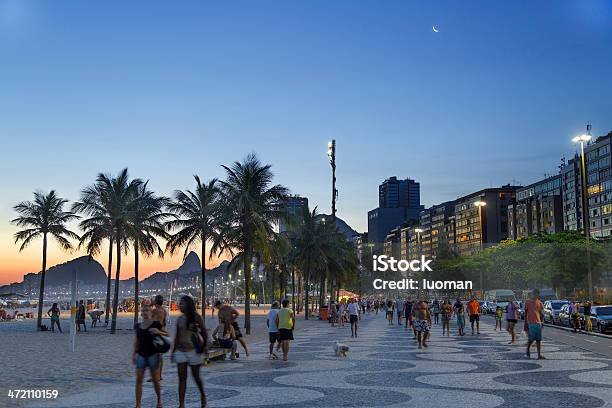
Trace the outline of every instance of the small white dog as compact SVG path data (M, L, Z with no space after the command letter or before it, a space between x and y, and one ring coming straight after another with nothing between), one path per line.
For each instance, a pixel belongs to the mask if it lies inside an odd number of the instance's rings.
M349 346L338 341L336 341L333 348L334 348L335 355L338 357L346 357L349 350Z

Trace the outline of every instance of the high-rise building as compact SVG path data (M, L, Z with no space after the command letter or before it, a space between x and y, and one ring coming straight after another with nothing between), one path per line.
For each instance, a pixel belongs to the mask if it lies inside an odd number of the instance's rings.
M430 256L435 259L441 251L454 251L454 222L455 224L454 217L455 201L451 201L436 205L430 208L431 218L431 251Z
M281 204L286 214L290 217L296 216L300 216L304 208L308 209L308 198L304 197L297 196L290 196ZM287 231L287 223L285 220L281 220L278 225L278 229L280 233Z
M550 234L563 231L563 209L562 186L562 174L551 176L524 187L518 189L516 193L516 202L508 206L509 236L510 239L524 238L541 233Z
M368 212L368 240L373 246L375 255L383 252L384 241L392 229L405 224L418 224L420 213L423 208L420 204L420 184L411 179L398 180L396 177L391 177L379 185L379 207Z
M455 209L455 230L456 250L459 255L471 255L493 244L508 238L509 234L508 221L508 206L515 201L516 190L521 187L507 185L499 188L488 188L467 195L456 200Z
M611 160L612 140L612 131L608 135L597 138L596 141L585 148L585 160L587 179L588 215L590 235L595 238L604 238L612 236L612 164Z
M573 158L569 160L567 164L561 167L562 191L563 213L563 220L564 230L569 231L578 231L583 229L582 208L582 199L581 158L577 153Z
M409 178L402 180L398 180L397 177L393 176L379 185L379 208L395 208L399 207L406 208L418 208L420 205L420 183L417 182Z

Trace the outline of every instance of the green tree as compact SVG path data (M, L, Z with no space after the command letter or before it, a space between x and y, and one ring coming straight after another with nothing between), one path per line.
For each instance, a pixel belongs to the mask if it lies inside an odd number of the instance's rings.
M99 254L104 241L108 239L108 262L105 309L105 324L108 325L111 313L111 292L112 270L115 232L114 234L111 203L107 200L108 194L102 189L106 186L98 183L83 189L81 193L80 201L75 202L72 206L72 212L81 213L86 217L78 224L83 233L80 239L79 248L85 246L87 252L91 258Z
M251 264L256 242L265 243L267 238L273 235L272 225L280 220L283 214L280 204L287 197L288 191L283 185L272 185L273 175L270 165L263 165L255 154L250 154L241 162L235 162L230 166L222 166L226 173L226 178L220 184L222 194L224 226L221 239L218 243L219 250L233 250L244 253L242 258L245 282L244 286L245 306L245 324L246 334L250 334L251 323L250 319L251 269Z
M148 189L148 183L144 183L139 185L136 191L136 195L133 199L133 206L127 227L126 233L133 244L134 260L134 295L135 297L133 326L136 327L138 323L139 303L139 253L148 257L156 254L162 259L164 255L164 251L159 243L157 239L162 238L167 239L168 237L164 223L169 214L164 212L164 208L169 204L169 200L165 197L156 196L152 191Z
M130 180L127 168L125 168L114 177L103 174L99 174L95 183L95 187L102 195L101 201L107 206L110 219L113 236L113 242L115 246L116 260L115 282L112 307L111 332L113 335L116 331L119 295L120 278L122 255L128 252L130 244L130 230L133 218L143 201L138 194L143 184L142 179L136 179Z
M21 242L20 253L35 239L42 236L43 241L42 250L42 266L40 278L37 325L37 330L41 330L45 284L48 239L49 235L54 238L63 250L69 250L73 248L69 239L79 239L78 235L66 228L66 224L79 217L70 211L64 211L63 207L68 201L60 198L53 189L50 193L34 192L34 201L25 201L18 204L13 209L20 215L10 222L23 229L14 234L15 244Z
M190 247L194 244L199 243L201 252L201 295L202 315L205 314L206 299L205 295L206 283L206 245L209 240L218 245L210 250L210 257L219 248L222 238L219 232L221 228L221 216L220 191L217 178L206 183L201 182L200 178L195 175L196 187L194 191L175 191L173 200L168 205L168 210L174 217L165 224L169 231L174 231L167 243L167 248L172 255L179 248L185 247L183 258L187 256Z

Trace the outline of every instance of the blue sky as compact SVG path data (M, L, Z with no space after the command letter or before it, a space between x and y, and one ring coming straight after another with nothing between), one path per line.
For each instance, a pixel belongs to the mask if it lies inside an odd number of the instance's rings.
M388 176L411 177L421 182L423 204L431 205L486 187L516 181L528 183L556 170L560 157L572 155L575 148L569 140L591 120L596 135L612 131L612 3L604 0L574 1L239 1L225 2L109 1L101 2L0 0L0 164L1 180L0 220L10 219L14 203L29 198L34 189L55 189L70 200L101 171L114 173L127 165L132 175L150 179L152 187L163 194L192 186L192 173L206 179L223 175L219 165L237 160L254 151L272 165L278 180L328 213L331 192L325 142L336 137L338 145L338 214L359 231L367 228L366 212L377 205L377 184ZM3 242L15 230L5 220L0 225Z

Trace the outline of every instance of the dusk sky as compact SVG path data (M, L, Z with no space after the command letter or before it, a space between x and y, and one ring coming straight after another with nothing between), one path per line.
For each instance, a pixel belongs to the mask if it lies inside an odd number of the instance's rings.
M338 215L359 231L367 230L367 211L377 206L377 185L388 176L412 177L421 183L422 203L428 206L484 188L513 182L528 183L555 172L562 156L571 157L576 149L570 138L581 133L589 120L596 136L612 130L612 1L562 1L258 1L207 2L203 1L109 1L101 2L0 0L0 284L20 280L24 273L40 270L41 244L39 240L21 254L13 243L12 207L21 200L31 200L33 190L54 190L72 202L100 171L114 174L127 165L132 176L149 179L151 188L164 195L193 186L193 173L205 179L224 176L221 167L255 151L263 162L272 163L277 182L306 197L323 212L330 212L330 169L326 155L326 142L337 139ZM176 268L181 257L143 260L143 275ZM51 243L49 266L84 253L64 253ZM123 269L122 279L131 276L131 254Z

